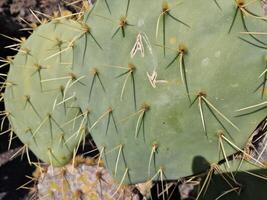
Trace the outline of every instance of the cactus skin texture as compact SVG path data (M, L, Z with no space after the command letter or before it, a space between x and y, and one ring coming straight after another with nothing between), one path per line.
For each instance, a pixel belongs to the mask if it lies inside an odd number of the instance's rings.
M25 145L21 151L27 152L30 148L36 156L42 160L55 166L61 166L68 163L77 147L83 138L76 137L75 133L83 128L80 125L82 119L78 117L80 111L74 98L64 99L67 94L67 88L71 86L75 80L71 73L71 69L73 56L72 48L78 38L82 33L80 24L74 21L65 19L56 19L37 28L26 42L22 46L12 62L6 83L6 90L4 96L6 110L5 112L9 119L13 130ZM84 136L86 132L83 130Z
M240 0L236 1L231 0L217 1L207 0L199 1L191 0L183 1L117 0L109 1L99 0L84 19L88 33L81 38L74 49L74 61L73 72L86 87L77 84L73 88L84 114L88 119L89 130L100 151L100 155L105 161L108 168L117 179L125 183L137 183L152 179L156 180L175 179L193 174L191 169L196 167L195 174L203 170L202 163L194 167L193 162L196 157L201 156L209 162L212 170L208 172L224 173L218 164L218 160L225 159L227 171L256 169L260 166L264 168L264 163L243 150L250 145L248 138L258 124L266 115L266 80L264 72L267 62L265 58L267 37L256 33L267 32L267 25L263 15L260 1L249 2ZM239 161L234 162L226 156L241 150L241 155L235 157L246 159L239 168ZM252 160L256 165L249 164Z
M32 190L34 195L38 197L38 199L48 200L52 199L73 200L97 200L101 199L108 200L116 199L121 200L140 200L139 196L133 193L134 186L123 186L116 192L117 188L117 184L112 178L108 172L103 166L102 162L98 163L96 160L88 158L76 157L74 163L74 167L72 163L71 163L59 168L54 168L51 166L47 167L43 167L42 170L37 169L33 175L36 180L37 180L36 185ZM111 195L116 194L113 196Z

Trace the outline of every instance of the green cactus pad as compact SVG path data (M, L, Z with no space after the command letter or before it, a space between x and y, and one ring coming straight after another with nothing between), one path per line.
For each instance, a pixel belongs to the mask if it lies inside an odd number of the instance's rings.
M68 162L72 157L74 151L85 136L85 128L80 126L82 119L80 114L80 110L76 102L76 98L72 95L68 93L68 89L77 81L74 76L70 73L73 59L73 47L82 32L80 24L71 20L62 19L60 20L54 20L37 28L21 48L12 62L6 83L6 90L4 96L5 100L6 112L12 126L12 129L24 144L24 151L31 149L36 156L42 160L55 166L61 166ZM83 137L78 137L78 132L83 132Z
M267 32L267 23L263 15L263 10L259 1L249 2L228 0L220 1L207 0L199 1L192 0L182 1L117 0L109 1L99 0L91 11L87 13L84 26L88 30L75 47L74 73L85 86L74 85L77 97L84 113L88 118L89 129L100 151L100 156L106 161L106 165L118 180L134 183L147 180L174 179L192 174L192 164L195 157L202 156L211 163L215 163L246 145L249 136L259 123L266 115L266 79L259 78L266 68L267 38L262 32ZM253 165L248 165L248 168L258 168ZM201 163L198 167L201 172Z

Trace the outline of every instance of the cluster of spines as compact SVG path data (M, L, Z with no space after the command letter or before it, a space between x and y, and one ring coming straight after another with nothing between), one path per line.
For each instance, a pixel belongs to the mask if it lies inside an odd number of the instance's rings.
M65 166L61 168L53 168L53 167L38 163L33 163L36 165L36 169L33 173L32 177L28 177L30 180L19 188L24 189L30 190L30 192L32 199L52 199L56 198L65 199L84 199L97 198L104 199L108 198L125 199L132 199L135 195L136 197L139 195L133 192L135 186L124 186L118 187L116 182L112 179L106 169L105 169L101 160L93 158L87 158L80 156L76 156L73 163L70 163ZM34 186L29 186L32 182Z

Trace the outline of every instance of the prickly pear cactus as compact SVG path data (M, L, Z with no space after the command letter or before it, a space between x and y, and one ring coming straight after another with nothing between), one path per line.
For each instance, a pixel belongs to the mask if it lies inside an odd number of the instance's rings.
M69 162L78 145L85 139L86 130L80 125L82 120L80 116L80 110L76 102L76 98L68 96L68 90L74 83L79 81L71 74L71 70L73 58L73 48L77 40L83 33L82 28L79 23L74 21L62 18L63 19L56 19L46 24L39 26L22 46L12 62L11 61L10 69L6 83L6 90L4 96L6 109L5 114L9 119L13 130L25 145L21 151L28 152L29 148L42 160L55 166L60 166Z
M58 168L54 168L50 165L49 167L44 167L41 169L37 169L34 174L34 178L38 180L36 183L36 187L33 188L33 194L38 197L38 199L48 200L53 199L76 200L82 199L85 200L97 200L101 199L106 200L112 199L125 200L140 200L139 196L133 192L135 186L124 186L119 188L116 182L112 178L101 162L99 164L97 160L88 158L76 157L75 160L74 165L71 163L63 167Z
M216 163L223 158L226 163L227 171L234 171L241 168L238 164L233 164L227 156L237 151L241 152L241 157L246 159L242 165L243 170L264 167L264 163L259 158L264 152L263 150L254 158L244 148L250 145L248 138L258 124L266 115L266 61L267 38L264 34L267 30L267 24L260 1L230 0L219 1L207 0L200 1L190 0L184 1L116 0L110 1L98 0L93 9L86 15L84 25L87 31L74 48L74 73L83 85L75 84L73 88L83 112L90 131L108 168L119 181L126 183L134 183L152 179L156 180L175 179L192 174L192 168L196 174L204 169L202 162L194 164L197 157L202 155L210 164L210 170L206 173L221 172ZM257 164L250 166L249 161Z

